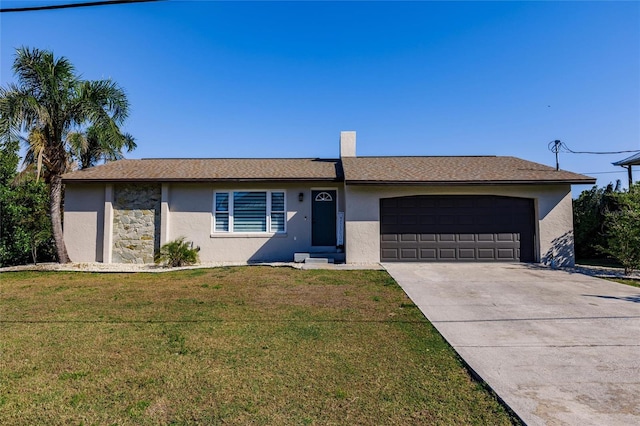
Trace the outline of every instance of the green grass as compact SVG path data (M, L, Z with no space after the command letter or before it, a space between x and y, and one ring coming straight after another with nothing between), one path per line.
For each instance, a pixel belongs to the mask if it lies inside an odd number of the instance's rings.
M636 280L626 279L618 279L612 278L611 281L617 282L623 284L624 284L635 287L640 287L640 281Z
M576 265L595 266L605 267L618 268L622 268L622 264L620 264L617 260L610 258L606 258L602 259L576 259Z
M399 424L511 424L511 419L504 409L482 385L472 380L456 355L391 278L382 271L303 271L285 268L241 267L150 274L4 273L0 282L0 417L3 425L60 424L150 425L169 424L266 424L301 425L356 424L366 425Z

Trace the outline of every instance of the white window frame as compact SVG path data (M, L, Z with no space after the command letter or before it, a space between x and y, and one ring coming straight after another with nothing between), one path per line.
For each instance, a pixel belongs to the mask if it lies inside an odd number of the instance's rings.
M259 236L286 234L287 230L287 191L280 189L230 189L226 190L215 190L213 195L212 218L212 234L219 235L261 235ZM260 231L240 232L234 231L234 194L238 192L257 192L266 193L266 231ZM224 231L216 230L216 195L220 193L224 193L228 195L228 224L228 230ZM284 229L280 231L271 231L272 220L270 216L274 213L282 213L284 217ZM272 193L282 193L284 197L284 211L272 211Z

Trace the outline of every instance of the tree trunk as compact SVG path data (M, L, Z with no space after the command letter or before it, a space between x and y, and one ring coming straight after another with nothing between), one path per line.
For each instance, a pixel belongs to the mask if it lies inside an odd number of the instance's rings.
M52 232L56 247L57 254L59 262L64 264L70 262L65 245L63 236L61 210L62 188L62 181L60 176L52 176L50 184L50 207L52 227Z

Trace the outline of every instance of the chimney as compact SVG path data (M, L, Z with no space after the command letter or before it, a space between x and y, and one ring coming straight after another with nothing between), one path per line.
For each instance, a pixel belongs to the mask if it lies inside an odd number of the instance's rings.
M340 158L347 157L356 157L356 131L341 131L340 136Z

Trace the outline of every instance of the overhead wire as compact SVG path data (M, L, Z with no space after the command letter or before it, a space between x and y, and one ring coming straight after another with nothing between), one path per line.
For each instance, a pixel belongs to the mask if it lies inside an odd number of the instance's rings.
M559 157L560 152L566 153L579 154L589 154L604 155L615 154L632 153L636 153L640 152L640 150L632 150L610 151L575 151L569 148L566 144L559 140L555 140L548 143L548 149L555 154L556 166L556 170L560 170Z
M621 171L612 171L594 172L579 172L582 174L588 175L607 174L617 174L628 173L624 170L619 170Z
M0 13L21 12L39 11L48 10L62 9L86 7L103 6L109 5L124 4L165 1L166 0L97 0L99 1L94 1L75 3L70 3L47 5L4 8L0 8Z
M575 151L569 148L565 143L559 140L556 140L549 142L548 147L550 151L556 154L560 152L576 154L585 154L606 155L615 154L632 153L636 153L640 152L640 150L632 150L610 151Z

